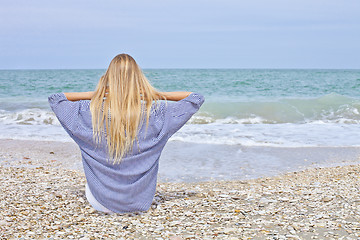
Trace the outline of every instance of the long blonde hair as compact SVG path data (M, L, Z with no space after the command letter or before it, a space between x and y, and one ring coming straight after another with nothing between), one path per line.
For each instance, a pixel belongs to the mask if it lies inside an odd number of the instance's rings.
M149 82L134 59L129 54L118 54L111 62L105 74L101 77L90 103L90 109L92 117L93 135L96 142L99 143L106 138L109 155L109 159L112 159L114 164L119 163L126 153L132 150L135 140L138 141L137 135L140 127L146 121L146 128L148 125L150 113L154 101L161 99L161 95Z

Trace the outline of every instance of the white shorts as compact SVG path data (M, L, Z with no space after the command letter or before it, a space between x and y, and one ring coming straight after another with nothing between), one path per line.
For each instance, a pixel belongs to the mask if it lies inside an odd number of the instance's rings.
M104 212L107 213L115 213L105 207L97 201L91 192L89 188L87 183L86 182L85 189L86 197L91 206L98 211Z

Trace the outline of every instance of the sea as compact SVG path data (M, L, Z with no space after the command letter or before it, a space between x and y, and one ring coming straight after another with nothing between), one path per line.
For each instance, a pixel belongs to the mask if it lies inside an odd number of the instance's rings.
M198 92L204 95L206 100L201 108L179 132L172 136L161 157L159 178L163 181L199 181L244 179L275 175L290 171L297 171L312 167L334 166L360 163L360 70L340 69L164 69L144 69L144 73L153 85L161 91L187 91ZM73 142L60 125L48 104L47 98L51 93L78 91L93 91L105 69L92 69L90 70L0 70L0 139L40 140L44 141Z

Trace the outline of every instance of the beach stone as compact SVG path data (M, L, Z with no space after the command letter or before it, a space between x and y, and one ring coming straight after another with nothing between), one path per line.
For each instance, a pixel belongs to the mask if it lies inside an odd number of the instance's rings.
M263 197L263 199L262 197L259 201L259 205L264 206L265 205L273 202L273 200L268 199Z
M278 199L280 200L278 201L286 202L290 200L290 199L286 197L282 197Z
M8 222L5 220L0 220L0 226L8 225Z
M234 228L226 228L222 231L226 234L229 234L234 232L238 229Z
M227 198L231 196L224 194L220 194L219 197L223 198Z
M231 198L234 200L239 200L244 199L240 196L232 196Z
M296 234L296 230L291 226L288 226L287 229L292 235L295 235Z
M299 240L300 238L300 237L296 235L292 235L288 234L289 235L285 235L286 239L290 239Z
M329 202L334 198L327 196L325 196L322 200L322 202Z

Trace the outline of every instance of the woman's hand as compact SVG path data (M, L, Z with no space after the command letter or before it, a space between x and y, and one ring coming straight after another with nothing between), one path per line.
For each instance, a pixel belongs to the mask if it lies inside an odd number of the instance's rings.
M65 97L70 101L88 100L92 100L91 99L94 93L93 91L89 92L76 92L64 93Z

